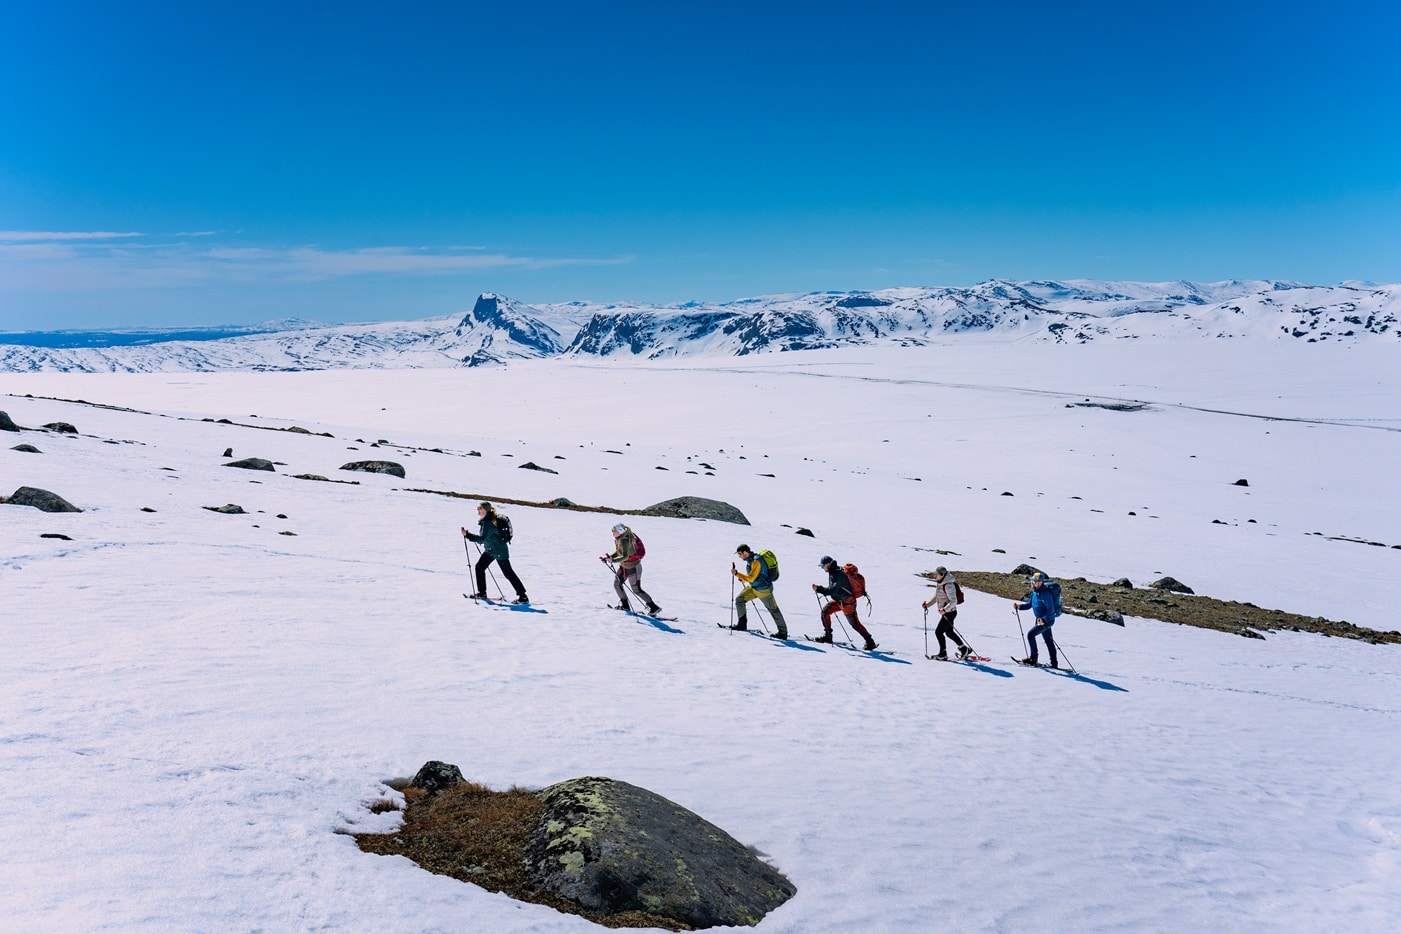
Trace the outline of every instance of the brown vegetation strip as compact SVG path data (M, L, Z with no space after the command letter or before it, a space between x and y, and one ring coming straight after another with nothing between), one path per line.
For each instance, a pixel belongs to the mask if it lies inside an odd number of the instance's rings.
M440 874L524 901L548 906L565 913L580 915L600 925L615 928L662 928L675 931L692 930L672 919L637 911L603 915L587 912L576 903L534 890L527 876L523 856L525 845L544 811L544 803L532 792L517 788L498 793L473 782L462 782L433 797L412 786L404 789L407 806L402 827L391 833L353 835L361 850L372 854L404 856L430 872ZM377 813L394 807L389 802L379 802L369 808Z
M1062 584L1062 601L1069 613L1080 615L1095 609L1111 610L1126 615L1256 637L1262 632L1283 630L1313 632L1327 636L1356 639L1376 644L1401 642L1401 632L1373 630L1348 623L1258 607L1250 603L1219 600L1203 596L1160 591L1141 587L1127 588L1093 582L1082 578L1066 579L1054 578ZM1025 574L954 570L954 577L967 588L1016 600L1022 600L1030 588ZM932 571L920 575L932 579Z
M546 509L560 509L573 511L622 515L637 515L656 516L660 514L650 509L632 509L598 506L589 506L574 504L564 505L549 501L537 501L495 496L477 493L467 493L419 488L407 488L408 492L420 492L462 499L490 502L494 504L503 504L518 505Z

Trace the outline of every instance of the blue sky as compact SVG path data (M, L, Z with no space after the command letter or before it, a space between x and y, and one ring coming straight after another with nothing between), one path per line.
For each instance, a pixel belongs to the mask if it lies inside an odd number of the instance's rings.
M482 290L527 300L723 300L776 292L967 284L990 278L1401 280L1401 12L1391 3L1041 3L925 4L869 2L759 3L78 3L0 4L0 329L249 323L290 316L335 321L417 318L463 311Z

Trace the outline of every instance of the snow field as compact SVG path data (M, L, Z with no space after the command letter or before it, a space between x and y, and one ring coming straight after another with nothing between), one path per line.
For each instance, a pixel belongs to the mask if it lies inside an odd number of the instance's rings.
M1236 360L1230 373L1195 354L1072 347L1039 370L1047 348L1010 345L996 352L857 351L666 367L514 365L506 370L149 376L0 375L1 406L23 426L71 420L84 436L20 435L44 455L0 450L0 496L25 483L51 489L89 511L75 516L0 509L4 722L0 766L12 789L0 910L27 930L144 930L585 931L593 925L358 851L343 829L390 829L397 818L363 809L390 792L378 783L439 757L497 789L599 773L644 786L686 805L768 855L800 890L762 930L1390 930L1401 911L1401 793L1396 792L1397 648L1284 632L1260 641L1130 618L1125 629L1068 617L1055 630L1080 679L1010 665L1021 639L1008 601L970 591L958 627L991 662L981 668L924 661L922 569L1008 569L1025 559L1061 577L1176 576L1206 594L1393 629L1387 598L1401 552L1309 536L1313 530L1401 543L1401 519L1386 492L1397 432L1222 416L1164 405L1137 414L1073 408L1041 391L1184 402L1285 417L1364 418L1395 427L1396 378L1341 352ZM755 525L628 517L648 546L643 578L680 633L603 608L614 596L602 564L614 516L513 506L513 562L543 614L473 606L458 526L474 521L473 502L407 491L415 487L634 508L686 493L734 502ZM867 622L890 659L728 632L729 564L738 541L778 552L784 572L776 590L793 634L816 632L818 556L859 563L876 601ZM375 457L404 462L409 480L337 471L341 462ZM287 463L272 474L221 468L226 448ZM326 438L200 422L204 417L333 432ZM24 392L133 406L156 416L24 398ZM356 444L354 437L445 449L444 454ZM358 487L293 479L302 471L361 481ZM200 509L229 501L251 514L227 517ZM560 471L558 477L515 468L525 459Z

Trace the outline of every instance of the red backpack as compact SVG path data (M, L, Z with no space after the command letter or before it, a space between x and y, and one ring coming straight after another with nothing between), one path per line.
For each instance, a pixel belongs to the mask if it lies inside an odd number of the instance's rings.
M846 563L842 568L850 583L853 601L866 595L866 585L865 578L854 564Z
M964 603L964 594L959 583L955 580L954 582L955 586L955 590L956 604L960 604Z

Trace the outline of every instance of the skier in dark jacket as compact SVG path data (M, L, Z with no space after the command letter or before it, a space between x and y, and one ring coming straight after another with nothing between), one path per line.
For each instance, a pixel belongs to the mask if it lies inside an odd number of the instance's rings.
M1032 574L1030 581L1033 589L1025 602L1013 604L1019 610L1032 610L1037 624L1027 633L1030 653L1028 658L1022 660L1023 664L1036 665L1038 657L1036 639L1038 635L1044 638L1052 668L1058 668L1057 651L1051 630L1058 615L1055 598L1051 589L1059 590L1059 585L1049 580L1046 575L1038 571Z
M829 556L824 556L820 562L820 567L827 572L829 580L827 587L812 584L813 591L829 598L829 602L821 609L824 634L814 641L829 643L833 641L831 617L840 610L845 616L852 628L865 639L864 649L868 651L875 649L877 645L870 633L859 620L857 613L857 600L853 593L850 581L842 566Z
M497 514L491 502L481 502L477 510L479 518L479 532L474 534L462 528L462 534L466 539L482 546L482 554L475 566L476 591L473 598L487 598L486 587L486 572L492 561L496 561L506 578L517 592L516 604L525 604L529 602L525 589L512 568L509 558L509 549L497 522Z

